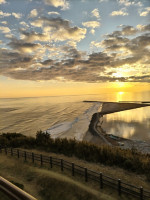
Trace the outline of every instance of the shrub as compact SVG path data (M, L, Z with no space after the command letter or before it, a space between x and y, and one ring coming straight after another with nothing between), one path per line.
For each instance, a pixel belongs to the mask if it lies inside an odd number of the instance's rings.
M23 136L22 134L18 134L14 133L12 135L9 133L0 135L0 146L15 147L36 148L44 150L48 152L52 152L59 153L63 154L67 156L75 156L81 159L91 162L97 162L108 165L112 166L117 166L126 169L130 171L134 171L138 173L148 174L148 178L149 177L150 165L150 155L148 154L143 154L134 149L135 148L125 150L118 147L112 147L107 145L97 146L83 141L69 140L71 139L61 138L52 139L49 134L41 131L38 131L35 138Z

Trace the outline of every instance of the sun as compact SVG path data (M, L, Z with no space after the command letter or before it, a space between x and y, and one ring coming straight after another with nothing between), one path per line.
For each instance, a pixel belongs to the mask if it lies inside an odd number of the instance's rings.
M124 92L122 91L121 91L117 93L117 101L120 102L118 101L123 101Z
M125 93L121 91L122 92L117 92L120 94L118 95L123 95Z

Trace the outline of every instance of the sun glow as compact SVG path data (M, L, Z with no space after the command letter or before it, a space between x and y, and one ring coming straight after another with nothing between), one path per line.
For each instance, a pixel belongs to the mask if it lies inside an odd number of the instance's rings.
M120 88L122 90L123 89L131 87L131 84L130 83L115 81L117 82L113 82L112 84L112 88L115 88L119 90L120 93Z
M123 100L123 98L124 92L120 91L122 92L118 92L117 95L117 100L118 102Z
M119 95L123 95L125 93L123 92L119 92Z

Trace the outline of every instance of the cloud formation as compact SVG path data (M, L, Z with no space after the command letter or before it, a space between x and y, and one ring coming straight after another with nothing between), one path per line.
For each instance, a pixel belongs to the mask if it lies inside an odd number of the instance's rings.
M72 40L78 42L85 37L86 31L86 29L84 28L80 28L76 26L75 27L71 27L70 22L61 18L51 18L43 17L31 22L31 26L32 25L36 27L42 27L43 29L43 34L39 36L39 40L40 38L42 39L46 38L47 39L50 41L59 41Z
M29 7L28 12L22 14L8 9L0 12L0 17L9 17L6 21L2 18L1 22L0 31L3 34L4 42L0 42L1 49L0 50L0 75L6 76L14 79L23 80L31 80L35 81L40 80L54 80L82 82L113 82L117 81L130 82L150 82L150 65L149 61L150 49L150 25L138 20L137 19L136 28L131 25L132 23L127 24L128 17L121 18L123 23L127 25L120 25L120 17L116 18L115 23L113 20L115 18L109 16L128 16L128 11L131 16L131 8L136 8L136 11L140 11L141 15L147 16L147 13L142 14L142 12L149 12L149 7L144 9L144 5L140 8L139 0L132 1L128 0L116 0L114 5L116 5L116 10L110 9L104 15L103 10L101 11L105 19L100 19L99 6L109 6L104 3L109 1L103 0L101 5L97 3L96 7L92 9L89 6L89 16L81 11L81 18L77 19L74 13L67 19L63 19L63 17L67 17L70 10L65 13L62 9L64 10L69 7L69 1L61 0L43 0L45 9L41 8L39 14L38 11L42 1L36 0L34 10L33 7ZM106 34L109 31L116 25L117 29ZM94 34L95 32L95 37L86 32L87 30ZM34 1L28 2L28 3L33 5ZM91 49L88 49L89 45L91 41ZM77 4L75 3L71 2L71 6ZM136 16L140 19L146 19L142 17ZM104 26L100 29L101 23ZM84 5L82 1L80 5ZM77 26L73 25L77 22ZM105 34L102 38L101 34ZM23 19L24 18L21 16L28 17ZM86 40L83 39L87 36ZM22 18L21 20L15 20ZM114 22L111 24L108 22Z
M143 5L141 1L133 0L135 1L125 0L118 0L118 2L119 4L127 7L131 6L135 6L142 7L142 5Z
M38 13L36 9L35 9L31 10L31 11L29 15L30 19L31 18L37 17Z
M13 16L18 19L19 19L23 16L22 15L21 13L17 13L13 12L12 15Z
M6 13L0 10L0 16L3 17L7 17L11 16L11 13Z
M134 4L135 2L134 1L132 2L128 0L118 0L119 4L126 6L129 6Z
M65 10L69 8L69 2L65 0L44 0L45 3L52 6L57 7L61 7L62 10Z
M31 53L41 46L40 44L30 43L24 42L23 40L19 40L14 38L10 39L12 40L9 44L9 46L18 51L18 52L27 53Z
M91 12L92 16L97 17L95 18L100 19L100 16L98 8L95 9Z
M149 25L138 26L138 29L128 26L122 26L122 30L118 34L114 32L105 36L106 37L101 43L97 43L93 40L93 46L98 44L105 49L101 52L93 53L87 56L86 54L78 50L74 47L63 45L59 47L55 47L47 45L44 47L37 43L25 42L29 37L37 34L36 32L28 33L24 32L27 38L23 40L18 40L13 38L9 44L12 49L13 50L1 49L0 54L3 56L0 56L0 62L3 63L0 72L1 74L15 79L30 80L60 80L61 76L61 80L85 82L102 82L106 81L111 82L117 81L126 82L150 82L150 70L149 59L150 49L148 48L150 43L150 35L147 31L149 30ZM44 57L39 57L38 51L43 48L45 48L44 52L45 51L50 51L48 59L44 59ZM128 68L128 73L123 75L115 76L121 68L121 72L126 71L126 68ZM140 32L136 32L142 34L135 36L135 30ZM131 34L136 37L131 38L127 38ZM52 53L56 53L57 56L52 56ZM142 73L141 72L140 68L143 68ZM40 35L36 36L40 38ZM143 52L141 55L141 51Z
M23 16L22 15L21 13L16 13L14 12L10 13L6 13L0 10L0 16L2 17L6 17L13 16L18 19L19 19Z
M86 21L88 22L83 22L82 25L89 28L92 28L90 32L93 34L95 33L95 28L101 27L99 26L101 25L100 22L96 21Z
M100 23L97 21L89 21L81 23L83 24L83 26L92 28L96 28L100 26Z
M7 27L1 26L0 29L1 32L4 33L10 33L12 31Z
M140 16L144 17L149 15L150 13L150 7L148 7L143 10L145 11L140 12Z
M123 10L125 9L120 9L122 10L114 11L109 15L114 16L125 16L130 15L125 11Z

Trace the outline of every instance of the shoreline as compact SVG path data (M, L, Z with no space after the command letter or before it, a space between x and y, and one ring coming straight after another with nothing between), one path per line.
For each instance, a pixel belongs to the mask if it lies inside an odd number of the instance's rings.
M123 149L135 149L143 153L150 153L150 143L144 141L138 140L133 140L116 136L111 134L107 134L103 129L101 125L102 125L102 121L101 120L103 115L116 112L120 112L120 111L132 109L141 107L150 106L150 105L133 103L105 103L102 108L101 112L93 114L90 125L89 124L89 129L86 133L83 139L85 141L98 145L106 144L112 146L117 146ZM120 104L120 108L119 109L118 104ZM130 106L129 107L129 108L126 107Z

